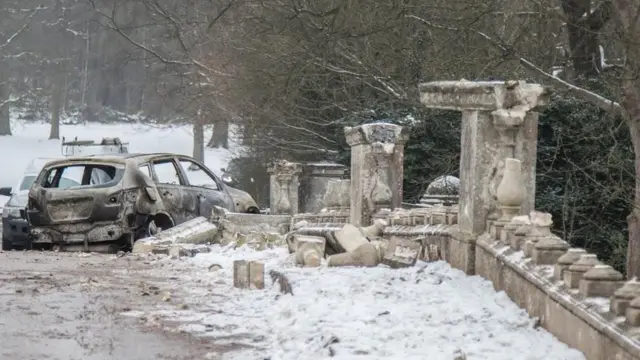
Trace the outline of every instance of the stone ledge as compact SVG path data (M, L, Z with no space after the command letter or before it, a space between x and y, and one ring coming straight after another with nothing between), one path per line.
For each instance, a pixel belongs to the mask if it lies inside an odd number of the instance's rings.
M577 344L562 333L562 329L551 326L544 326L547 330L564 342L583 352L588 359L600 359L604 360L616 358L633 359L640 359L640 339L636 340L631 338L618 326L600 314L587 308L585 303L575 298L568 292L557 291L557 285L538 274L531 272L509 259L492 246L481 241L476 241L476 247L481 251L493 258L500 264L499 275L504 281L504 268L508 268L521 278L514 281L524 280L559 305L571 315L601 334L622 350L624 354L607 352L601 358L589 353L589 343L582 343ZM519 303L507 290L505 284L498 284L490 278L497 290L504 290L514 302ZM548 311L539 307L535 309L524 308L532 316L538 316L535 311L544 313ZM476 260L476 272L486 278L491 274L482 274L483 268L478 269ZM573 332L579 332L575 328ZM528 300L534 303L536 301ZM594 339L594 341L603 342Z
M419 89L421 102L427 107L441 109L463 111L492 111L513 106L512 102L528 102L534 98L531 94L540 95L535 104L531 104L530 108L544 105L548 102L549 90L537 84L528 84L523 81L483 81L477 82L460 80L462 81L439 81L419 84Z

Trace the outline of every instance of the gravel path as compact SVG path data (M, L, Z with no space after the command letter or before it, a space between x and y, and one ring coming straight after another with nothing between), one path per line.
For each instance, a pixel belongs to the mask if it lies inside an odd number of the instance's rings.
M213 350L203 339L197 339L183 333L163 331L164 325L154 323L153 319L125 317L119 314L132 308L149 308L162 301L162 292L156 287L147 285L147 281L154 281L138 274L151 266L147 263L130 256L119 258L111 255L41 252L14 252L0 252L0 354L0 359L103 360L117 359L138 360L167 359L207 359L206 354Z

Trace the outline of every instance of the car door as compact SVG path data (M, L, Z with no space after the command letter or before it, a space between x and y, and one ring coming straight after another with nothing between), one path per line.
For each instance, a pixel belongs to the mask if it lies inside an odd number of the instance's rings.
M198 200L199 215L210 218L214 206L218 206L227 209L231 211L235 211L235 207L232 198L224 189L220 181L214 176L210 170L203 165L198 163L191 159L184 157L178 157L177 160L184 176L188 180L187 191Z
M147 164L140 165L140 169L144 172L151 171L151 178L154 179L159 194L167 211L176 225L180 224L197 216L198 209L195 194L185 191L187 180L183 176L178 164L173 157L164 157L154 159ZM148 166L148 170L144 169L144 166Z

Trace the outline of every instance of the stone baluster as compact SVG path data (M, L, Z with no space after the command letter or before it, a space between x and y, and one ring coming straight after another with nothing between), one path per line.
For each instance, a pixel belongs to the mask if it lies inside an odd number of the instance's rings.
M532 256L533 263L537 265L552 265L556 264L558 259L565 254L570 247L568 243L555 235L551 234L551 235L543 238L535 244Z
M570 248L565 254L559 257L554 268L554 279L558 281L563 281L564 272L572 265L584 254L586 254L586 250L579 248Z
M267 170L270 175L270 208L271 214L297 214L299 201L298 193L299 179L299 175L302 170L300 164L282 160L274 162L269 165Z
M631 326L640 327L640 295L630 302L626 310L626 322Z
M582 277L579 283L579 290L580 294L586 297L604 297L608 298L612 296L614 292L624 285L624 276L609 265L599 264L590 268Z
M504 168L503 163L507 157L522 160L522 174L525 187L524 198L519 215L527 214L534 209L535 197L535 174L538 114L533 110L537 107L546 105L550 92L542 86L521 81L474 82L466 81L442 81L422 84L418 87L421 93L421 101L426 107L462 111L462 119L460 173L460 203L459 228L461 232L476 235L481 234L487 230L488 219L498 220L497 187L501 180Z
M527 235L524 246L524 256L532 258L536 243L546 237L552 236L551 230L552 222L551 214L534 211L530 213L530 220L532 225L531 229Z
M598 260L596 254L582 254L578 260L567 269L563 273L563 280L567 287L572 288L578 288L580 284L580 280L585 273L593 267L601 264Z
M524 251L526 239L532 228L531 222L528 216L527 217L526 224L522 224L515 230L510 243L511 248L517 251Z
M526 225L530 225L530 220L528 216L516 216L511 219L511 221L504 226L500 233L500 242L506 245L509 245L512 249L517 251L519 250L518 243L515 239L516 236L515 233L521 226Z
M615 291L610 303L610 311L619 316L625 316L626 310L631 302L636 298L640 298L640 282L637 278L631 279L633 280L628 281L619 289Z
M385 123L376 123L344 128L347 142L351 147L351 174L350 197L350 223L359 226L366 226L371 224L372 217L379 209L388 207L392 209L398 208L402 206L403 186L404 145L408 140L409 136L406 129L397 125Z
M504 161L504 169L502 178L496 190L496 196L500 210L501 216L493 221L490 227L490 233L493 240L500 240L501 235L501 231L514 217L518 216L521 206L525 199L526 188L522 176L522 165L520 160L512 158L506 158Z

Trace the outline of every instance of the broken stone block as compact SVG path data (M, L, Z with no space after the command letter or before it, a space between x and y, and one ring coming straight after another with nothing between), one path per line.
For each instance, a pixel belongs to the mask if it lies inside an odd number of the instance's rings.
M324 256L326 245L326 240L324 237L307 235L293 234L293 244L295 251L295 260L296 264L308 267L315 267L320 266L321 260Z
M361 245L351 252L332 255L327 259L328 263L328 266L332 267L347 266L374 267L380 263L381 259L381 255L378 247L374 244L368 242Z
M586 297L611 297L617 289L623 286L623 275L608 265L596 265L589 269L582 277L579 283L579 288L580 294Z
M236 260L233 264L233 279L234 287L239 288L249 288L249 268L247 260Z
M583 254L577 261L564 271L563 276L563 280L566 285L570 288L578 288L579 286L580 280L585 273L594 266L600 264L595 254Z
M141 239L136 241L133 246L132 253L136 254L143 253L154 253L154 250L160 249L165 247L168 252L168 246L172 244L172 242L168 240L158 240L154 238L150 237L150 238Z
M578 261L581 255L586 254L586 250L579 248L570 248L565 254L559 257L554 268L554 279L558 281L563 281L564 271L568 269L571 265Z
M570 247L568 243L556 236L552 235L544 238L537 242L534 248L532 256L534 264L539 265L554 265L561 256L565 254Z
M626 282L622 287L615 291L610 303L610 311L619 316L625 316L626 310L629 305L634 298L640 297L640 282L635 278L631 280Z
M511 248L517 251L521 249L519 249L514 247L514 245L517 246L517 242L514 241L515 233L521 226L530 224L529 216L516 216L508 223L503 228L500 233L500 239L501 243L511 246Z
M510 243L511 248L517 251L524 251L525 244L526 240L526 236L527 236L531 229L531 224L523 224L515 230Z
M195 256L196 252L194 248L189 248L182 246L178 245L174 245L170 247L168 251L168 255L172 258L176 258L178 259L182 257L191 257Z
M155 237L165 240L170 240L175 243L202 244L212 243L218 232L218 227L203 217L198 217L188 221L159 233Z
M384 228L388 225L386 221L382 219L376 219L372 225L367 227L362 228L362 232L365 237L370 239L382 236L382 232Z
M401 268L414 266L422 250L422 243L418 240L409 240L393 236L390 241L387 250L383 256L382 263L394 268Z
M346 224L339 230L334 232L333 235L339 245L347 252L351 252L360 246L369 242L365 236L364 236L359 228L351 224Z
M311 243L302 243L297 249L295 253L295 261L297 265L301 265L305 267L316 267L320 266L322 261L323 255L319 250L317 246Z
M626 317L626 322L631 326L640 327L640 297L636 297L635 299L630 302L627 308L625 313Z
M233 264L233 277L234 287L241 288L264 289L264 264L257 261L235 260Z
M531 228L525 239L524 253L526 257L532 257L535 246L538 242L544 238L552 236L551 227L553 223L551 215L552 214L535 211L530 212L530 218L532 227Z
M250 261L249 264L249 280L250 288L257 289L264 289L264 263L256 261Z

